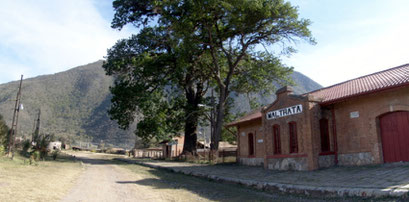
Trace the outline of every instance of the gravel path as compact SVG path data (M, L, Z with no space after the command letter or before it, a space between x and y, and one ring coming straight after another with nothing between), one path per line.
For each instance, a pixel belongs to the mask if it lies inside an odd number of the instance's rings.
M76 154L77 158L84 162L86 169L82 175L78 179L76 184L73 189L69 191L68 195L61 200L64 202L91 201L97 201L101 202L106 201L163 201L157 193L157 191L148 186L142 186L132 183L127 183L125 182L141 180L142 177L134 174L128 170L112 164L108 161L99 159L94 159L95 155L80 154Z

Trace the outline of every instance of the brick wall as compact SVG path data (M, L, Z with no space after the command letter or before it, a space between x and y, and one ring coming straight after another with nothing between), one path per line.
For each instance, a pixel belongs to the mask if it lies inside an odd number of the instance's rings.
M358 159L359 154L373 158L372 163L383 163L382 144L379 128L378 117L384 113L403 110L404 111L409 111L409 87L403 87L398 89L386 91L350 99L341 103L335 104L334 105L336 120L338 147L338 152L340 155L345 154L356 154ZM351 112L359 112L359 117L355 118L351 118ZM365 160L369 160L362 164L371 163L370 159ZM350 162L346 162L344 163L340 161L340 164L350 164ZM371 156L367 154L369 152Z
M383 114L396 111L409 111L409 87L402 87L369 95L352 98L342 102L324 106L319 106L319 101L310 96L300 96L292 95L291 90L287 87L277 91L277 100L269 106L262 110L262 118L242 123L238 126L239 156L241 163L250 165L255 164L259 165L262 157L264 160L264 167L271 169L285 169L312 170L322 167L332 166L337 158L340 165L362 165L376 163L383 163L382 144L378 117ZM266 114L271 111L293 106L298 104L302 104L304 112L271 120L266 120ZM328 120L328 124L330 147L330 152L323 153L321 150L321 144L320 119L325 118ZM297 131L298 153L290 153L289 122L296 122L297 126ZM273 126L276 124L280 126L281 155L274 155ZM254 137L255 156L249 156L248 145L248 133L254 133ZM334 154L336 150L338 155Z
M261 120L258 119L253 121L244 123L239 125L238 128L239 145L238 150L240 159L241 158L249 158L249 147L248 136L251 132L252 133L254 138L253 139L254 143L255 155L251 157L260 158L264 158L264 134L262 129Z

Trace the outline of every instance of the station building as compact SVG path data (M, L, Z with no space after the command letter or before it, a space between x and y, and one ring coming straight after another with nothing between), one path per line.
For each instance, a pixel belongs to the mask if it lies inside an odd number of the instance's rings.
M263 166L267 169L290 170L310 170L337 165L363 165L405 161L409 161L409 64L406 64L334 85L301 95L294 95L291 87L283 87L276 92L277 98L273 103L250 113L236 121L228 124L229 127L238 127L238 159L241 164L248 165Z

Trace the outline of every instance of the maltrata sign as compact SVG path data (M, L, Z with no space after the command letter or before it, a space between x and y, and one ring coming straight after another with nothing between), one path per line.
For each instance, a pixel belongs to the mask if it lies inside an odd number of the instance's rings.
M292 115L302 113L302 105L300 104L298 105L297 105L281 109L273 111L268 112L266 115L267 120L277 119L278 118Z

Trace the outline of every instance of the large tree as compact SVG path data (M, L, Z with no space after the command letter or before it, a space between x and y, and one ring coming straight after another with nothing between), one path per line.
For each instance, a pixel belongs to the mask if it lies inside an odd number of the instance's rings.
M161 1L151 0L142 0L138 1L128 0L116 0L113 5L116 11L112 24L114 28L121 28L126 24L131 23L137 26L152 27L159 26L172 33L178 43L191 45L197 51L187 52L193 60L186 62L201 66L199 70L208 77L208 83L214 85L218 95L217 115L211 146L213 150L217 150L222 130L226 109L227 100L232 91L248 93L262 90L266 92L273 88L273 81L281 82L286 80L293 69L282 64L279 58L265 47L282 47L285 53L290 54L295 51L291 46L299 39L315 43L308 28L310 21L303 19L299 19L297 8L288 3L281 0L165 0Z
M153 138L160 139L166 139L170 136L177 135L183 128L185 133L184 152L195 153L196 149L197 136L196 131L201 113L199 106L203 101L203 97L206 92L208 84L205 72L200 70L201 66L197 59L204 52L199 48L195 47L193 43L189 43L187 36L183 40L165 26L156 26L152 27L144 27L140 33L129 38L118 41L108 52L107 60L103 65L108 75L115 75L115 85L110 89L113 95L111 108L109 112L112 118L118 121L119 125L126 129L134 120L136 111L144 115L137 125L136 134L146 141ZM118 29L122 26L112 26Z

